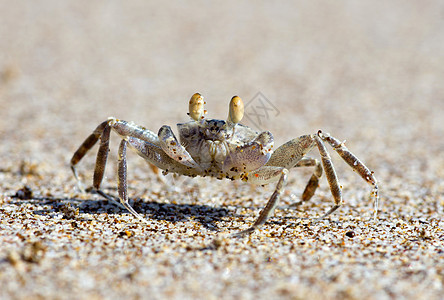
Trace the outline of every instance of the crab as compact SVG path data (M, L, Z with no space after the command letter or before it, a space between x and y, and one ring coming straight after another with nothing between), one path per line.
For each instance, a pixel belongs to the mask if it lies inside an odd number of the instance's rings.
M93 181L93 189L111 201L114 199L100 190L105 170L109 148L110 131L114 131L122 138L118 151L118 166L117 171L119 203L138 219L145 222L149 222L130 206L127 191L127 150L128 146L152 165L163 170L163 174L172 173L193 177L200 176L209 176L221 179L241 180L260 185L276 182L275 190L255 221L248 229L241 231L238 235L249 233L265 223L274 212L287 181L289 170L295 167L314 167L314 171L310 178L302 195L301 203L310 200L314 194L324 170L335 204L320 219L327 217L339 208L342 203L341 186L325 144L329 144L350 167L372 186L371 194L374 198L374 218L376 218L379 198L377 181L373 173L351 152L346 147L343 142L320 130L316 133L301 136L293 139L273 150L273 135L268 131L259 132L239 123L244 116L244 105L241 98L237 96L231 98L227 120L210 119L205 118L204 101L200 93L194 93L189 102L189 114L191 121L177 124L180 139L177 139L170 126L165 125L160 128L157 134L141 126L111 117L101 123L81 145L71 158L71 168L80 186L80 181L76 168L77 164L100 138L100 144L96 160ZM320 161L314 158L308 157L307 153L316 147L320 154Z

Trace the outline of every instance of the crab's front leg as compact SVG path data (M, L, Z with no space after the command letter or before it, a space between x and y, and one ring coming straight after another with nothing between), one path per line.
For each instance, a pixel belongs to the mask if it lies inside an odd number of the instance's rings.
M160 145L163 151L170 157L176 161L186 166L197 169L200 169L200 166L198 165L187 151L179 142L172 131L170 126L164 125L159 130L158 136L160 141Z

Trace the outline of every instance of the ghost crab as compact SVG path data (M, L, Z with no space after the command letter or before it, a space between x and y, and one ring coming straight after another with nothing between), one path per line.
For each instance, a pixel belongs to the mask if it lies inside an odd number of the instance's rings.
M97 156L93 179L93 188L109 200L114 200L101 191L100 187L104 174L109 148L110 131L114 131L122 137L118 152L118 191L120 202L128 211L141 221L148 222L129 205L127 191L127 162L126 153L128 145L143 158L153 165L163 170L163 174L172 173L193 177L198 176L211 176L220 179L227 178L233 180L238 179L260 185L276 182L276 189L252 226L236 235L240 235L251 232L266 221L272 214L276 207L287 180L289 169L296 167L314 167L314 171L302 195L301 203L310 199L314 195L324 169L334 200L334 206L320 218L325 218L339 208L342 203L341 188L329 154L324 143L330 144L343 160L367 182L373 187L371 194L374 198L374 217L376 218L379 199L377 181L372 172L337 139L320 131L314 134L304 135L289 141L273 151L273 136L269 131L258 132L240 123L244 113L244 106L240 97L234 95L229 104L228 120L205 119L204 99L198 92L190 98L188 115L193 119L189 122L177 124L179 139L178 141L171 128L166 125L162 126L157 135L141 126L111 117L101 123L76 151L71 160L71 168L79 184L80 182L75 166L100 138L100 145ZM318 148L322 163L305 155L314 147Z

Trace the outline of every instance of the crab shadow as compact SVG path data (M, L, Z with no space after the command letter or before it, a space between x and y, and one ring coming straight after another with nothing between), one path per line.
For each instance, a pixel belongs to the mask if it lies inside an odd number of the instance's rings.
M131 206L147 220L159 220L174 223L190 221L198 222L208 230L218 231L217 222L224 222L223 218L227 216L236 217L235 213L224 207L216 207L203 204L177 204L157 202L153 201L147 202L139 198L130 201ZM10 203L16 205L31 204L45 206L45 208L33 210L33 213L40 215L49 216L54 218L62 213L62 218L69 219L88 220L87 214L104 214L113 215L130 214L127 210L116 205L105 199L96 199L92 198L86 199L51 197L33 197L30 199L20 199L13 196ZM77 214L77 218L72 216Z

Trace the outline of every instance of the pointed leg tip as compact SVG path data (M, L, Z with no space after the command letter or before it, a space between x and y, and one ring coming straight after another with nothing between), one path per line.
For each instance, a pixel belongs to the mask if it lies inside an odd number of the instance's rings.
M337 210L341 205L334 205L329 211L320 217L316 218L315 221L319 221L326 218L327 217Z
M253 232L257 228L254 226L251 227L245 230L231 234L231 237L236 238L244 237L244 236L249 234Z
M377 214L378 216L378 211L376 208L373 216L372 221L376 223L378 221Z

